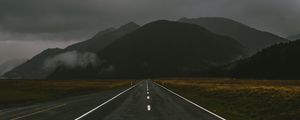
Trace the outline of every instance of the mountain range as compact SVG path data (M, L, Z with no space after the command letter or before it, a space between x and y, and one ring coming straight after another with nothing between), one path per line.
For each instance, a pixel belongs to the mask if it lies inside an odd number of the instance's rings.
M247 54L245 47L235 40L229 37L215 34L197 25L185 23L182 23L162 20L149 23L115 41L115 42L97 53L100 60L104 61L101 65L93 70L90 66L88 69L84 68L77 68L68 69L67 67L59 69L51 75L53 79L63 78L68 79L85 78L93 76L96 78L102 77L115 78L126 78L139 77L143 78L148 77L171 77L191 75L198 73L206 69L231 62L240 58L241 58ZM90 71L87 73L84 71ZM81 73L86 73L85 75Z
M7 78L20 79L42 79L47 77L52 71L45 68L45 61L57 55L62 54L66 52L73 51L82 51L95 52L99 51L104 48L115 40L121 37L126 34L131 32L140 27L136 24L132 22L127 24L126 24L117 29L113 28L110 28L103 31L97 33L95 36L88 40L71 45L63 49L56 48L48 49L35 56L31 59L25 63L4 74L3 77Z
M241 60L225 66L214 69L209 72L210 76L220 76L244 78L265 79L299 79L300 77L300 70L299 72L300 64L300 58L299 54L300 50L300 40L296 40L291 42L278 44L272 46L264 49L253 56L246 59Z
M98 33L91 39L68 46L64 49L53 48L44 51L23 64L2 75L7 78L38 79L50 78L53 79L71 79L75 78L79 79L92 78L90 79L114 77L118 78L131 77L159 77L196 76L203 71L222 65L234 62L255 53L265 47L281 42L287 42L288 40L267 32L263 32L247 26L238 22L229 19L221 18L201 18L193 19L183 18L177 21L170 21L162 20L149 23L141 27L133 22L124 25L117 29L111 28L105 30Z
M248 26L230 19L217 17L210 17L206 18L191 18L193 19L186 18L182 18L177 21L181 22L195 24L199 25L217 34L224 35L228 36L233 38L239 42L247 48L248 48L250 53L253 54L257 52L266 47L268 47L276 43L287 42L288 42L288 40L268 32L261 31Z

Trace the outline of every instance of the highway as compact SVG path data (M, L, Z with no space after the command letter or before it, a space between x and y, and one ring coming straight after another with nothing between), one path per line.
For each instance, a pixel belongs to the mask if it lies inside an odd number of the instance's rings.
M102 92L88 95L73 97L68 98L24 107L7 109L0 111L0 120L226 120L218 115L194 103L172 91L150 80L144 80L128 88Z

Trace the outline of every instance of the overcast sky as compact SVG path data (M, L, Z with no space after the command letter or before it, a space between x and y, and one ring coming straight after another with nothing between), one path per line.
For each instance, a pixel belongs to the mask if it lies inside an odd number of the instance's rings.
M10 58L27 57L31 57L47 47L64 47L76 41L84 40L90 37L100 30L110 27L115 27L133 21L141 25L151 21L161 19L176 20L182 17L196 18L199 17L225 17L233 19L258 29L271 32L284 37L295 34L300 33L300 0L0 0L0 63ZM9 45L13 46L16 45L21 47L9 47Z

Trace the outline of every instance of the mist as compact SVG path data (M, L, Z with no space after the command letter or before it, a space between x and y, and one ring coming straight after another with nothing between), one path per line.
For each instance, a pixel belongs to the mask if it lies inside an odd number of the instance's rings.
M93 66L97 66L95 65L99 64L99 59L98 59L96 54L95 53L87 52L69 51L71 52L67 52L59 54L53 57L47 59L44 63L44 69L46 69L48 71L52 71L56 69L58 67L62 66L70 68L81 67L83 68L89 66L89 65Z
M10 40L8 41L0 41L0 64L1 64L12 59L31 59L31 58L39 53L40 53L48 48L64 48L69 45L74 43L77 41L16 41Z

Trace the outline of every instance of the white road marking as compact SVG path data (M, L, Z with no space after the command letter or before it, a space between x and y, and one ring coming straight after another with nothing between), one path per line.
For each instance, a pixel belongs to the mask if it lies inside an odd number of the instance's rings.
M161 87L170 92L179 97L188 102L201 109L213 115L222 120L226 120L226 119L212 112L197 104L189 100L174 92L163 86L159 84L154 82L155 84Z
M103 106L116 98L128 91L138 85L137 83L136 85L132 86L129 88L118 94L112 98L103 103L89 111L79 117L73 120L79 120L92 112Z
M149 105L147 105L147 110L150 111L151 111L151 106Z
M48 111L54 109L67 105L65 104L60 104L62 105L57 105L52 107L41 110L28 114L18 117L11 119L12 120L16 120L31 116L36 114Z
M150 98L148 95L147 97L148 101Z
M147 91L149 91L148 82L148 80L146 80Z
M146 93L149 94L149 92Z

